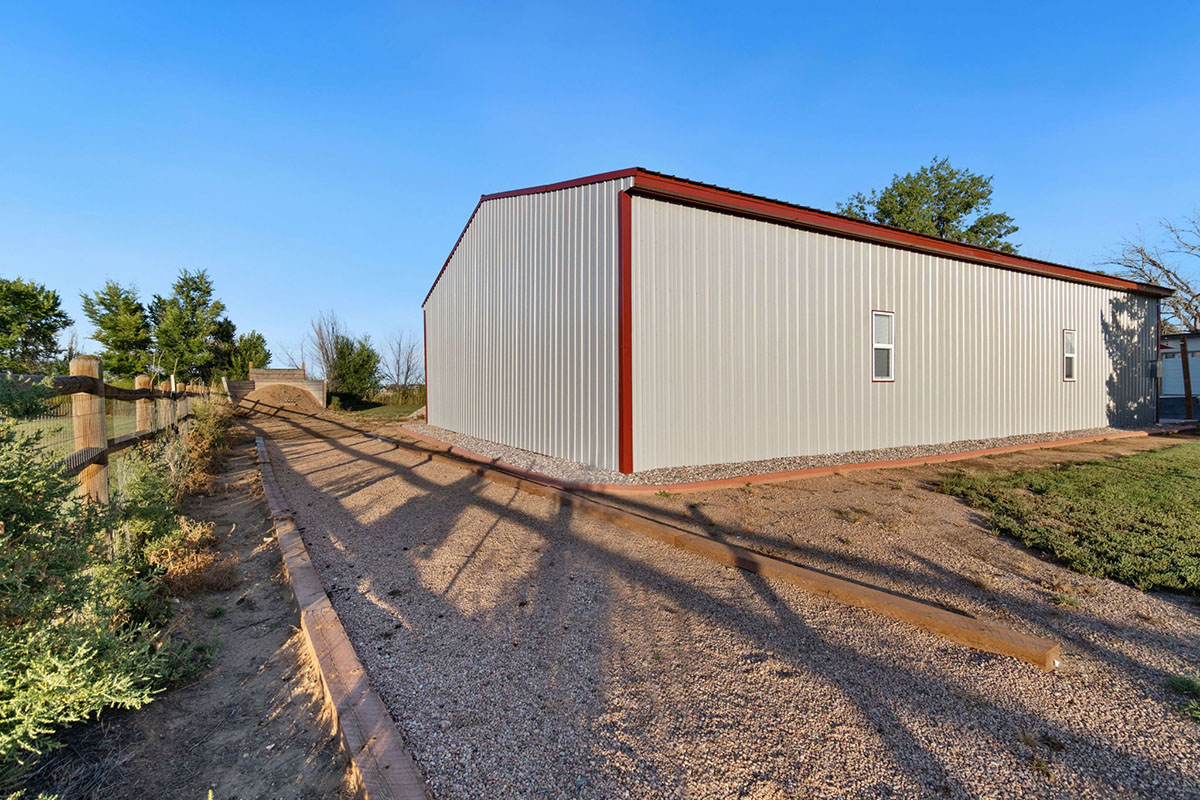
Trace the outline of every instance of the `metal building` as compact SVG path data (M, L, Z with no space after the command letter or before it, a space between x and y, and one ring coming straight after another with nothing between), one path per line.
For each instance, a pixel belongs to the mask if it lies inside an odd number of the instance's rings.
M518 448L625 472L1116 426L1147 425L1156 420L1159 299L1168 289L930 237L635 168L482 197L424 302L429 423Z

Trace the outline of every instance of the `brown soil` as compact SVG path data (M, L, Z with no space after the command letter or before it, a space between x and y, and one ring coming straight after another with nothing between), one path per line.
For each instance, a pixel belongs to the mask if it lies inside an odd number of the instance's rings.
M318 413L322 411L321 407L308 392L293 386L278 384L271 384L251 392L241 399L240 405L266 413L272 413L272 409L279 409L312 413Z
M278 478L327 590L376 688L389 706L436 797L728 798L733 797L1196 797L1200 791L1200 726L1182 716L1165 678L1196 668L1200 609L1190 597L1137 590L1071 572L983 529L978 513L932 487L946 467L875 471L704 493L612 500L685 528L1061 641L1064 666L1050 674L1013 659L974 651L900 623L671 549L553 503L365 437L338 421L273 417L250 424L282 433L272 445ZM951 468L1014 469L1170 446L1179 439L1155 438L1107 442L961 462Z
M240 403L235 413L240 423L255 435L278 440L286 440L304 438L333 439L355 436L379 423L362 423L352 418L317 406L306 393L307 402L299 401L292 403L285 402L293 387L271 386L247 395Z
M64 737L66 747L50 754L37 768L30 795L43 791L73 800L95 798L204 800L210 789L215 800L353 798L346 762L324 709L319 679L296 627L296 613L258 481L253 445L243 430L207 496L188 497L183 512L194 519L214 521L219 551L237 564L238 584L229 590L204 592L175 604L174 633L194 641L216 641L213 665L189 685L174 689L141 710L107 712L98 721L71 729Z

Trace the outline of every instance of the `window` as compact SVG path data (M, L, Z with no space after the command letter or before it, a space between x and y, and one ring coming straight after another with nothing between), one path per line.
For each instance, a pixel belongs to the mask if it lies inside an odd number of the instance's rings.
M1076 367L1077 355L1076 330L1066 329L1063 332L1063 381L1075 381L1077 374L1077 365Z
M894 381L894 313L885 311L872 311L872 342L873 346L872 359L872 380L876 382L885 381Z

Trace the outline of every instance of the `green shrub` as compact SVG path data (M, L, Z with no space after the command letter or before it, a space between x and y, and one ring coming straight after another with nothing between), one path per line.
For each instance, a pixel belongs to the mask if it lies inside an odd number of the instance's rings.
M52 735L65 726L91 717L108 707L136 708L150 701L156 693L202 668L210 659L213 643L171 642L159 632L169 617L168 579L171 548L183 548L192 560L211 540L211 528L176 515L176 503L198 464L206 469L220 446L228 415L198 407L195 421L184 443L173 436L126 454L126 483L110 505L103 506L79 497L74 477L63 475L58 457L42 446L39 434L22 432L11 418L0 419L0 793L15 789L25 766L56 745ZM10 391L9 410L29 405Z

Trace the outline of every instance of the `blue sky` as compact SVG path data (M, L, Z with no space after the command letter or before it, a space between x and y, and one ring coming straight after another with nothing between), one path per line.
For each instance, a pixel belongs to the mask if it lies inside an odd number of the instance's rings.
M296 349L311 315L330 308L373 339L420 326L420 303L479 195L636 165L822 208L945 154L955 165L995 176L995 207L1016 217L1023 254L1090 267L1127 236L1200 209L1200 5L1194 4L813 4L648 3L536 4L11 2L0 5L0 275L33 278L60 291L82 337L90 332L77 296L110 278L164 295L180 268L208 269L239 330L262 330L275 351Z

